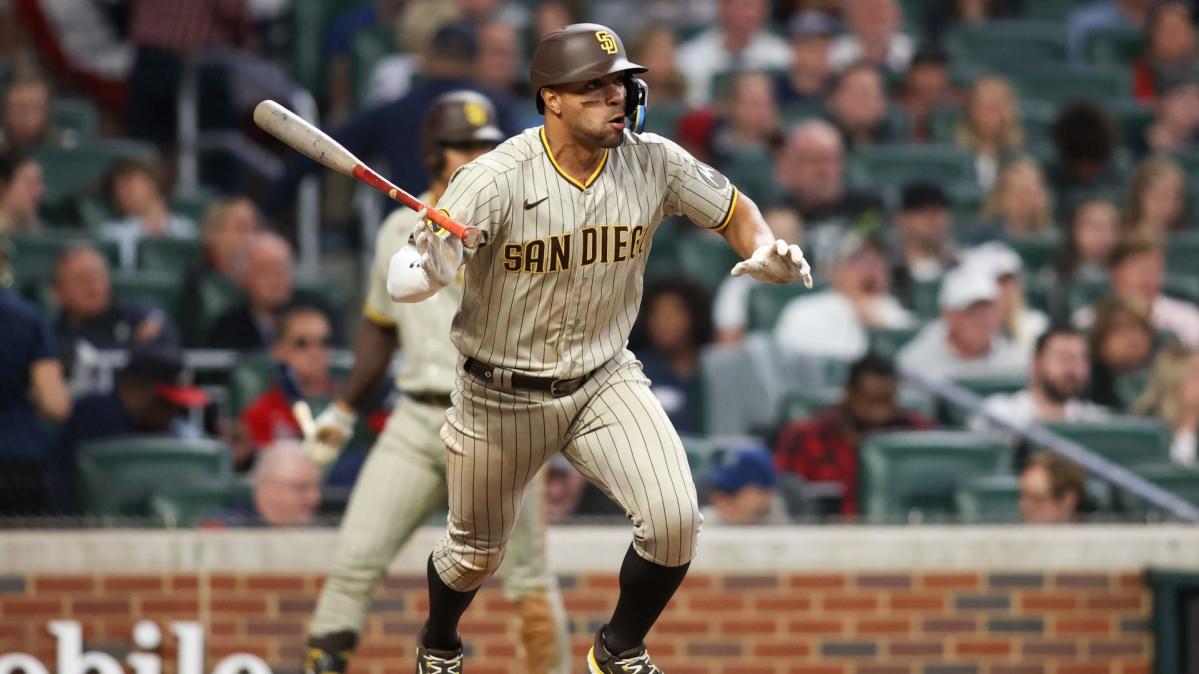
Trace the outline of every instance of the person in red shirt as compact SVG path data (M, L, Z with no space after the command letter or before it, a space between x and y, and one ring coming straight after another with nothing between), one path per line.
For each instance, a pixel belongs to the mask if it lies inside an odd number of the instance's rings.
M305 399L328 397L334 391L330 373L330 349L331 327L325 314L316 306L298 305L284 310L278 319L278 329L272 351L274 360L290 367ZM241 420L252 446L249 451L238 457L238 465L251 462L254 453L278 440L287 439L302 439L302 434L279 385L275 384L271 389L257 398L242 411Z
M841 508L842 515L855 515L858 511L857 493L859 460L858 447L866 435L881 430L925 429L934 426L933 422L914 412L899 408L895 402L899 381L894 365L890 360L874 354L867 354L851 365L842 402L819 411L812 419L792 421L779 434L774 457L777 470L795 473L806 481L838 482L843 486Z

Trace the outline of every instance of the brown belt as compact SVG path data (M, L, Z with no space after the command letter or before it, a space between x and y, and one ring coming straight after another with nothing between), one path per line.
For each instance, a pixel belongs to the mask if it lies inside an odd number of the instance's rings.
M557 379L545 377L536 377L515 373L510 374L511 387L516 388L546 391L557 397L571 395L585 384L590 377L592 373L588 373L571 379ZM498 377L496 369L473 358L466 358L464 365L465 371L492 385Z
M403 395L417 402L430 406L446 409L452 406L451 396L447 393L441 393L425 391L417 392L412 392L404 391Z

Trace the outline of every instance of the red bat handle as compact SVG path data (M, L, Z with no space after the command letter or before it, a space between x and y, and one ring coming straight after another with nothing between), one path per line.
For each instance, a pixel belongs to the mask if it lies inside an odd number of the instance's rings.
M390 182L363 164L357 164L353 170L353 176L360 181L385 194L392 199L415 211L427 209L427 218L459 239L469 248L477 248L483 237L483 232L476 227L468 227L452 219L443 211L436 210Z

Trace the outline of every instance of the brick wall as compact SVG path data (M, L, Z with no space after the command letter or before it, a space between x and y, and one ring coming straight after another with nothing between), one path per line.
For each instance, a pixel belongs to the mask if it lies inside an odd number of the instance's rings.
M1139 573L942 573L793 573L774 575L691 575L651 636L652 653L669 674L1147 674L1153 648L1147 625L1151 599ZM54 639L45 626L51 619L72 618L83 623L85 646L120 656L130 650L132 625L143 618L156 621L163 627L165 674L174 674L175 642L165 625L172 620L198 620L206 626L207 674L217 659L236 651L263 657L278 672L295 671L301 658L305 625L322 582L318 575L217 574L211 575L0 575L0 654L16 651L32 654L55 671ZM353 668L356 674L396 674L410 671L414 635L427 605L423 577L397 576L385 580ZM478 596L462 626L474 652L466 670L471 674L517 674L515 626L509 606L498 589L489 586ZM609 614L617 585L615 575L563 576L562 581L577 654L585 654L593 628Z

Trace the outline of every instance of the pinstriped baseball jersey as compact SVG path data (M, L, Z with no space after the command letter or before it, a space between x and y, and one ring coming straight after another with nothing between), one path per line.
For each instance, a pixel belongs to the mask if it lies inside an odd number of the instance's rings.
M462 296L463 286L460 280L419 304L395 303L390 299L386 286L389 263L393 255L405 245L417 224L416 212L401 207L390 214L379 228L364 308L365 317L378 325L395 329L404 353L400 368L396 374L396 385L402 391L447 393L452 390L457 366L457 354L443 346ZM418 198L428 204L431 196L425 192Z
M453 322L452 340L460 352L490 365L535 376L573 378L595 370L622 351L638 311L651 239L663 217L683 214L701 226L720 231L730 220L739 193L722 174L695 159L674 142L656 135L626 133L623 145L606 150L593 174L582 183L562 170L551 153L542 126L527 130L455 172L439 205L455 219L486 231L486 243L467 257L463 302Z

